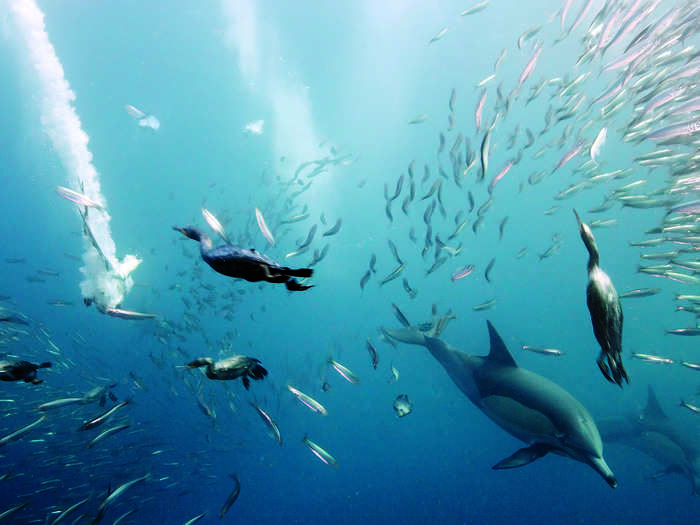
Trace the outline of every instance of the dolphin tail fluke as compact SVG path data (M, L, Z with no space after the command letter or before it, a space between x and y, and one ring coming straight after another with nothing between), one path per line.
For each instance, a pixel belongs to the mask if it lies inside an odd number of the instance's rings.
M536 443L528 447L520 449L510 456L501 461L491 468L495 470L516 468L524 466L542 457L554 449L551 446L543 443Z
M415 327L409 327L397 329L386 329L386 333L392 338L399 342L409 344L426 346L426 339L425 334Z

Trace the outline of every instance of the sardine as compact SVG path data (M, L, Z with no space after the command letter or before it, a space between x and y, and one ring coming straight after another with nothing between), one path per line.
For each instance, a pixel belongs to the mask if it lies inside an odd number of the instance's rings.
M155 314L138 312L134 311L117 308L106 308L104 313L112 317L129 320L148 320L156 318L158 316Z
M79 430L83 431L91 429L101 425L115 414L119 410L130 402L128 400L124 400L104 412L98 416L84 423L81 426Z
M495 299L492 299L476 305L475 305L471 308L475 311L479 311L486 310L491 308L495 305L496 301Z
M404 289L411 299L415 298L417 294L417 291L411 287L407 279L403 277L403 287Z
M679 405L685 408L686 408L692 412L697 413L695 414L700 414L700 407L690 404L682 400Z
M345 379L352 384L356 385L360 383L359 378L348 368L331 358L330 358L328 362L333 369L337 372Z
M493 267L495 264L495 257L491 259L491 260L486 267L484 275L487 282L491 283L490 272L492 271Z
M92 448L95 444L112 435L122 431L126 429L130 428L131 425L127 424L122 424L105 430L99 434L97 436L87 443L86 448Z
M630 290L619 295L619 299L626 298L635 298L648 297L657 294L661 291L659 288L643 288L641 289L636 289Z
M39 425L46 419L46 415L42 415L39 419L1 438L0 439L0 448L8 443L16 440L35 427Z
M367 270L360 280L360 286L361 290L363 290L370 278L372 274L371 270Z
M303 404L313 411L322 415L327 415L327 411L323 405L314 399L310 396L291 386L292 385L287 385L288 390Z
M302 441L311 451L315 456L319 458L322 462L326 464L334 467L338 467L338 464L335 458L329 453L317 444L309 439L305 435Z
M64 198L80 206L87 207L93 207L97 209L104 210L104 206L100 203L94 200L83 194L65 187L59 186L56 189L59 195Z
M342 224L342 218L339 218L334 225L334 226L322 234L324 236L331 236L336 234L340 231Z
M472 264L459 268L452 273L451 277L452 283L467 276L471 274L475 268Z
M402 263L394 270L389 274L380 282L380 286L385 284L397 278L398 278L405 268L405 264Z
M401 258L398 253L398 251L394 243L389 238L387 241L391 251L397 262L400 265L404 264L404 262Z
M700 328L682 328L680 329L669 329L665 330L666 335L667 334L685 336L700 336Z
M202 208L202 214L206 221L213 230L218 233L225 242L229 244L232 244L225 231L222 225L214 215L210 211L205 208Z
M654 355L639 353L631 353L632 357L638 359L642 360L642 361L651 363L672 364L676 362L669 358L662 357Z
M219 515L219 519L223 519L223 518L230 508L235 502L240 494L241 486L240 481L235 473L231 476L235 483L234 488L224 503L222 507Z
M443 38L448 31L448 27L444 27L446 28L441 29L435 36L430 39L429 44L433 43Z
M395 303L392 303L392 308L395 316L401 324L405 327L410 327L410 323L406 317L403 313Z
M557 349L538 346L523 345L521 345L522 349L528 351L544 355L556 356L560 356L564 354L564 352Z
M477 13L477 12L481 11L487 7L491 0L482 0L471 7L461 12L459 16L466 16Z
M317 230L317 226L315 223L311 228L307 235L306 239L298 246L298 251L307 248L312 243L315 236L315 234Z
M275 240L270 230L267 225L262 213L256 206L255 210L256 218L258 226L261 232L265 238L270 244L274 246Z
M366 340L366 344L371 360L372 367L376 370L378 365L379 359L379 355L375 347L372 343L369 338Z
M257 404L253 402L249 402L250 406L254 408L263 422L266 426L270 432L272 437L275 439L279 446L283 445L282 444L282 437L279 429L277 425L273 419L261 408Z

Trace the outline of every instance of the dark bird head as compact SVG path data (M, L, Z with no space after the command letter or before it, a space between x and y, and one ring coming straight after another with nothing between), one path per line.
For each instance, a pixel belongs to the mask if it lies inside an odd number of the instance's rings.
M204 357L202 358L198 358L191 362L186 365L188 368L198 368L200 367L209 365L213 363L213 360L210 358Z
M589 253L590 258L589 261L589 266L593 264L598 264L599 254L596 242L592 232L589 226L581 220L576 210L574 208L573 212L578 223L580 236Z
M201 239L202 232L198 229L196 227L190 226L181 227L173 226L173 230L181 232L185 236L196 241L200 241Z

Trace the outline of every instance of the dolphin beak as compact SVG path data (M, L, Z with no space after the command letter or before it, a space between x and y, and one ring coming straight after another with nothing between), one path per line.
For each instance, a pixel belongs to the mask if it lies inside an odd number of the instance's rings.
M614 474L609 467L605 461L602 457L598 457L594 458L589 458L589 462L592 467L597 471L612 488L617 488L618 482Z

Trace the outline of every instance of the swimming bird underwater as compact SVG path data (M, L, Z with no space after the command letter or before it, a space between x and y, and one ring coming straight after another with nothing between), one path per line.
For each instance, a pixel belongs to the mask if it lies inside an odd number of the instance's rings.
M588 267L587 303L595 336L601 348L597 363L602 373L607 380L621 386L623 378L629 384L629 379L622 362L622 338L623 314L618 295L610 278L599 266L599 254L595 239L588 225L582 221L575 209L574 211L579 227L580 236L589 254Z
M661 407L651 386L648 387L647 405L640 414L629 414L623 417L606 418L600 421L601 434L605 443L619 443L636 449L657 461L662 467L660 471L649 476L656 479L672 473L679 474L690 480L693 495L700 495L700 444L691 430L683 434L671 421Z
M294 277L306 278L312 276L313 270L309 268L293 269L281 266L277 262L253 249L247 249L228 243L213 248L212 239L199 229L191 226L181 227L173 227L173 229L182 233L187 237L200 242L200 251L202 259L215 271L226 276L244 279L250 282L266 281L272 283L284 283L287 289L291 291L306 291L314 285L301 285Z
M22 380L27 383L38 384L42 383L44 381L37 378L37 370L43 368L48 368L52 366L50 362L46 362L39 364L34 364L27 361L12 361L0 360L0 381L17 381Z
M524 466L551 452L574 459L590 466L603 477L613 489L619 484L603 457L603 445L596 425L592 417L583 405L562 388L544 377L518 366L491 322L487 321L490 340L490 350L488 356L476 356L460 351L438 338L452 316L446 315L419 327L407 327L386 332L399 342L425 346L444 368L457 387L487 416L507 432L529 445L494 465L493 469L504 469Z
M242 377L244 387L248 390L250 383L250 378L257 380L262 380L268 373L266 369L261 365L258 359L253 358L241 355L236 355L217 362L210 358L206 357L198 358L186 365L188 368L195 368L206 366L206 374L209 379L218 380L230 380Z

